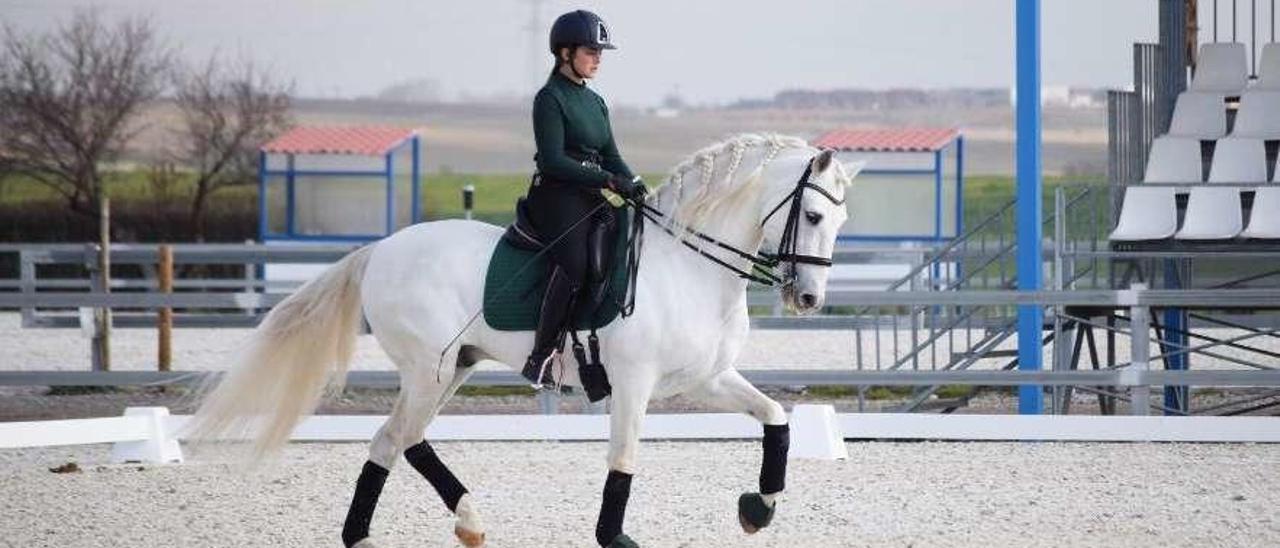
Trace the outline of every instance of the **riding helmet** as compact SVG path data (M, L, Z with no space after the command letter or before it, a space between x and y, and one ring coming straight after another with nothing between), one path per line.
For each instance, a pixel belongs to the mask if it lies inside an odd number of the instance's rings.
M579 46L602 49L617 49L611 41L610 32L604 21L597 15L589 11L583 10L577 10L562 15L556 19L551 29L550 36L550 48L552 55L558 55L559 48Z

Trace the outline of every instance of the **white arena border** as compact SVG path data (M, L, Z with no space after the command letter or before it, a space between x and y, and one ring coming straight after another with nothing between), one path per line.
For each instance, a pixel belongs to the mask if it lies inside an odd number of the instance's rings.
M848 456L842 440L1034 441L1081 442L1173 442L1280 443L1280 418L1256 416L1234 417L1199 416L1183 417L1148 416L1024 415L950 415L899 413L836 414L830 405L796 405L792 413L792 458L840 459ZM0 449L105 443L113 443L112 461L182 462L178 441L189 416L170 416L166 407L129 408L123 417L0 423ZM441 415L427 428L426 437L433 441L599 441L608 440L608 415ZM676 440L759 439L763 433L757 420L739 414L657 414L646 416L641 438L651 440ZM308 416L293 432L291 441L345 442L370 440L387 416L358 415L344 416Z

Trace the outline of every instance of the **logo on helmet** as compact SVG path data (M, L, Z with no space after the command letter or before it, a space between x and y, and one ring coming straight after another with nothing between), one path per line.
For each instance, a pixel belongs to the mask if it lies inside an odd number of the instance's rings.
M596 20L596 44L602 45L611 43L608 30L603 21Z

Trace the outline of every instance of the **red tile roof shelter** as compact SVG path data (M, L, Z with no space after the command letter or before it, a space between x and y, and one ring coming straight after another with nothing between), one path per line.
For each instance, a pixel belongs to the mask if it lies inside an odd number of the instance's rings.
M839 239L843 242L937 243L963 234L963 138L957 128L845 128L832 130L811 141L812 146L836 150L841 161L866 162L854 184L861 199L848 200L850 220L842 227Z
M812 141L814 146L842 151L875 152L932 152L941 150L959 137L959 132L952 128L892 128L888 129L841 129L831 131Z
M416 130L396 127L378 126L299 126L265 144L262 148L263 152L286 154L340 154L374 156L382 156L416 135Z
M421 138L415 129L385 126L302 126L294 128L265 144L259 149L259 237L263 241L367 242L387 236L399 229L422 220L421 199Z

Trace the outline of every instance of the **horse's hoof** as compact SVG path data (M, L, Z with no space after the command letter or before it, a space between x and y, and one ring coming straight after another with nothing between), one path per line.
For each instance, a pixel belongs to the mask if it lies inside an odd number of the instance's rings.
M455 535L463 545L469 548L476 548L484 545L485 539L485 533L468 530L460 526L455 526Z
M635 541L631 539L626 535L621 533L615 537L606 548L638 548L639 546Z
M365 538L353 544L351 548L377 548L377 545L369 538Z
M757 493L745 493L740 496L738 503L740 525L746 534L753 534L769 525L775 512L775 507L765 503L761 495Z

